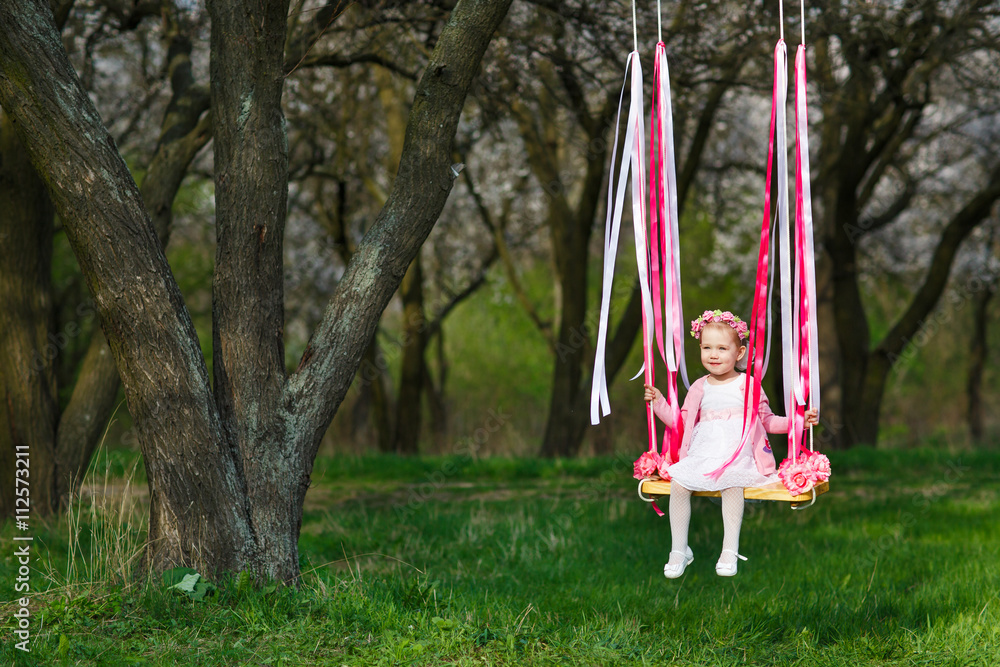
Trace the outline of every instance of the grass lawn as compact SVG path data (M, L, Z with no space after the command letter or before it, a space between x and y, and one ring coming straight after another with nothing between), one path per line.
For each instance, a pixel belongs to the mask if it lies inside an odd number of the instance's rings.
M499 458L474 461L455 457L413 460L384 457L320 459L307 503L300 546L304 576L300 590L269 586L261 592L242 580L222 581L217 593L197 602L158 583L121 582L141 539L141 528L120 519L143 515L141 481L132 511L91 509L96 500L83 500L73 518L36 530L33 549L31 654L14 650L14 527L3 527L0 584L4 631L0 664L399 665L1000 665L1000 499L997 492L1000 452L856 451L832 454L831 491L803 512L770 502L747 506L740 551L750 558L733 579L714 574L723 534L719 505L695 498L690 540L696 559L681 579L670 581L661 575L670 545L668 524L637 498L629 461L608 458L558 462ZM109 496L122 487L120 459L112 460L110 477L99 476Z

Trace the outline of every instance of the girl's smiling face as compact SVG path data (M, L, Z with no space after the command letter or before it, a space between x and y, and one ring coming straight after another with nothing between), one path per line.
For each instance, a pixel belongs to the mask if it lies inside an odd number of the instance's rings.
M746 353L746 347L739 344L739 337L731 327L725 324L712 323L708 325L701 331L700 340L701 362L716 381L725 381L735 377L739 374L735 369L736 362Z

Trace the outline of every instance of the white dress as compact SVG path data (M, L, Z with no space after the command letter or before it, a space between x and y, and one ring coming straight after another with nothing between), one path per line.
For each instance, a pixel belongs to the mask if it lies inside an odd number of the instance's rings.
M742 431L744 402L743 391L746 375L741 373L738 378L723 384L712 384L706 380L698 420L694 428L687 455L683 459L667 468L672 480L692 491L718 491L732 487L754 487L763 486L779 481L776 474L764 475L758 470L753 457L753 442L748 442L738 458L725 469L717 481L705 475L719 468L727 462L739 446Z

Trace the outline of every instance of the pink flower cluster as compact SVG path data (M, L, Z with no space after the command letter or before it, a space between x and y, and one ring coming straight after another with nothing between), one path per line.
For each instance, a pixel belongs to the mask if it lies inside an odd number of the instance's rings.
M722 311L717 309L713 311L707 310L692 323L691 335L696 339L700 339L701 332L707 324L715 322L727 324L737 332L739 338L743 340L748 338L748 325L737 316L729 311Z
M807 492L812 489L814 485L828 480L831 473L830 460L824 455L814 451L802 450L797 460L793 463L791 459L786 458L781 464L778 471L778 476L789 493L794 496Z
M671 464L667 459L660 454L654 451L645 451L634 463L634 479L644 479L652 477L655 475L665 480L671 479L666 468Z

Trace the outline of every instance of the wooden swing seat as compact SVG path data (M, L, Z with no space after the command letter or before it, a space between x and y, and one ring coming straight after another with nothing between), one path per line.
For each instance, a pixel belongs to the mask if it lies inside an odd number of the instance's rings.
M812 491L800 495L792 496L779 481L769 485L761 487L746 487L743 494L746 499L790 502L792 507L796 508L801 504L811 503L814 497ZM641 492L650 497L666 496L670 495L671 482L663 480L645 480L641 486ZM816 497L829 490L829 481L818 483L814 488ZM707 497L721 497L721 491L695 491L691 495Z

